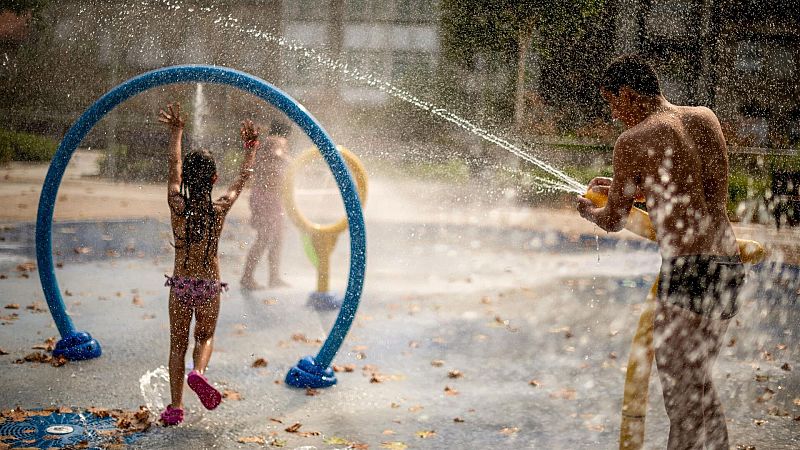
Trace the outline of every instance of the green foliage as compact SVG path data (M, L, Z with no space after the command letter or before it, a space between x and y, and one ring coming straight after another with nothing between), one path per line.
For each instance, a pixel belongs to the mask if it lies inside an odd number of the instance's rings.
M140 154L138 155L129 150L128 146L115 144L109 147L106 153L99 163L99 171L101 177L118 180L133 181L162 181L166 179L166 162L157 158L148 157L144 157Z
M12 161L49 161L55 153L58 144L53 140L49 138L29 133L16 132L0 129L0 163L6 163Z
M575 129L603 114L605 110L596 88L596 81L610 57L613 46L615 4L606 0L549 1L539 0L442 0L441 30L443 58L450 68L454 83L444 88L442 95L455 99L457 103L474 101L474 93L464 92L470 89L463 81L464 73L485 73L492 81L480 87L485 98L484 103L498 102L489 118L501 121L508 120L514 98L513 91L516 85L516 72L521 44L524 40L532 43L531 50L538 54L540 74L539 94L547 104L555 105L559 111L559 128ZM497 119L497 113L507 115Z
M0 11L9 10L18 15L23 14L30 11L34 18L38 18L41 12L48 4L51 0L0 0Z

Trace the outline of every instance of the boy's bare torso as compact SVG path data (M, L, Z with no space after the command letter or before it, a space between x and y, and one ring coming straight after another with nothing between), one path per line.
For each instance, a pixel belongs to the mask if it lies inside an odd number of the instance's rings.
M619 155L629 162L635 182L645 195L649 213L656 229L659 246L663 257L700 254L721 255L735 255L738 251L726 210L728 161L726 144L718 120L712 111L703 107L686 107L666 103L643 121L621 135L618 142L628 154Z

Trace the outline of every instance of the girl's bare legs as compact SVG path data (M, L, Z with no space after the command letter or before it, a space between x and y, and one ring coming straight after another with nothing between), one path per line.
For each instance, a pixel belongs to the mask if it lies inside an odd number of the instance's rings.
M170 332L170 345L169 368L171 399L171 406L174 408L183 408L182 398L185 369L185 357L188 346L189 332L192 315L192 310L184 305L175 295L174 292L170 291L169 304Z
M258 229L256 240L252 245L248 253L244 269L241 280L241 286L246 289L256 289L261 287L254 279L254 273L260 259L268 245L267 235L264 230Z
M267 245L268 252L269 276L269 287L283 287L289 285L280 277L280 266L284 229L282 221L282 216L278 216L277 220L273 222L271 229L267 232L268 236Z
M218 293L211 301L195 309L195 316L196 320L194 333L195 343L193 353L194 369L201 374L205 372L213 350L213 339L218 317L220 305L220 296Z

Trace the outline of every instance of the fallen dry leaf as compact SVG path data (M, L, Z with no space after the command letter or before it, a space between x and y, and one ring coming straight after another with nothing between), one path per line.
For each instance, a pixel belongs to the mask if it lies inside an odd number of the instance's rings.
M40 313L45 312L48 310L47 309L42 302L36 301L31 304L26 306L26 309L31 311L35 313Z
M240 393L234 390L228 389L224 389L222 395L224 399L240 401L244 399L243 398Z
M15 310L20 308L20 305L15 303L5 304L5 309L13 309Z
M500 430L500 433L508 435L511 435L516 433L520 430L519 429L518 427L505 427Z
M770 415L780 417L789 417L790 413L786 410L785 409L773 406L768 409L767 414Z
M302 424L298 422L297 422L292 425L286 428L284 431L291 433L296 433L302 426Z
M381 383L387 379L387 377L377 373L371 373L370 379L369 382L372 383Z
M49 337L51 338L47 338L43 344L38 344L32 347L32 349L36 349L43 350L50 352L54 350L56 342L57 337Z
M433 360L432 362L431 360L431 365L435 367L441 367L446 363L442 360Z
M603 432L605 429L603 424L587 424L589 423L585 424L585 428L591 431L599 432Z
M142 432L148 430L152 424L150 413L146 407L140 406L139 411L134 411L112 410L110 414L113 417L117 419L116 425L118 429L134 432Z
M266 440L264 437L260 436L250 436L246 437L241 437L237 439L237 442L247 444L251 444L266 445Z
M292 341L299 342L306 344L314 345L321 344L322 340L318 338L312 340L307 337L302 333L296 333L291 336Z
M268 363L268 361L264 358L258 358L252 363L251 367L256 368L262 368L267 367Z
M409 447L406 444L400 441L389 441L387 442L382 442L381 444L381 448L392 450L405 450Z
M315 431L311 431L309 432L298 432L297 435L303 437L321 436L321 432Z
M422 430L424 431L419 431L415 433L416 436L420 438L424 439L432 437L436 435L436 432L433 430Z
M349 373L350 372L354 372L356 366L352 364L348 364L343 366L333 365L333 368L334 372L345 372Z
M33 262L27 262L17 265L16 270L19 272L32 272L37 269L36 268L36 264Z
M448 373L448 377L454 379L461 378L463 377L463 373L460 371L456 369L452 370L451 369Z
M26 362L30 362L49 363L55 367L61 367L69 361L65 357L61 356L55 358L48 354L40 352L34 352L25 356L24 358L14 361L15 364L22 364Z
M102 418L110 417L111 414L109 410L104 408L91 407L87 409L87 412L99 417Z
M570 400L574 400L576 397L576 391L573 389L566 389L566 388L558 391L552 392L549 395L550 398L559 399Z
M759 403L763 403L766 402L770 400L774 397L775 391L767 387L768 388L764 388L764 393L755 400Z
M9 322L16 320L19 318L19 314L17 313L11 313L10 315L6 316L0 316L0 320L4 321Z
M352 443L351 442L343 438L337 436L333 436L328 438L323 439L323 443L327 444L328 445L343 445L348 446Z
M455 389L450 387L451 386L446 386L444 389L445 394L449 396L455 396L459 394L458 390Z

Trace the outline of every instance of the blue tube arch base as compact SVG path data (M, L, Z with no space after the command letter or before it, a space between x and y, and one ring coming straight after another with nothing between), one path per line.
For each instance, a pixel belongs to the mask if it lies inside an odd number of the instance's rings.
M52 220L59 187L68 163L77 147L97 122L118 105L133 96L154 87L177 83L198 82L228 85L258 97L275 107L296 123L316 146L329 167L338 187L344 203L350 234L350 269L347 286L336 321L316 357L306 356L287 374L287 385L301 387L327 387L336 383L336 378L329 366L353 323L363 287L366 259L366 238L362 207L355 184L348 168L330 137L315 119L296 101L282 91L263 80L247 73L224 67L201 65L180 65L154 70L127 80L106 93L85 111L66 133L52 160L45 179L40 197L36 228L36 250L39 276L47 303L62 339L57 343L54 354L72 360L94 359L102 354L101 345L86 331L76 331L66 310L55 272L52 244Z
M53 351L53 356L57 357L62 356L71 361L92 359L101 356L102 352L100 345L88 332L80 331L73 331L58 341Z
M335 385L337 381L334 371L329 367L324 367L317 363L314 358L310 356L305 356L286 374L285 383L293 387L302 388L325 388Z

